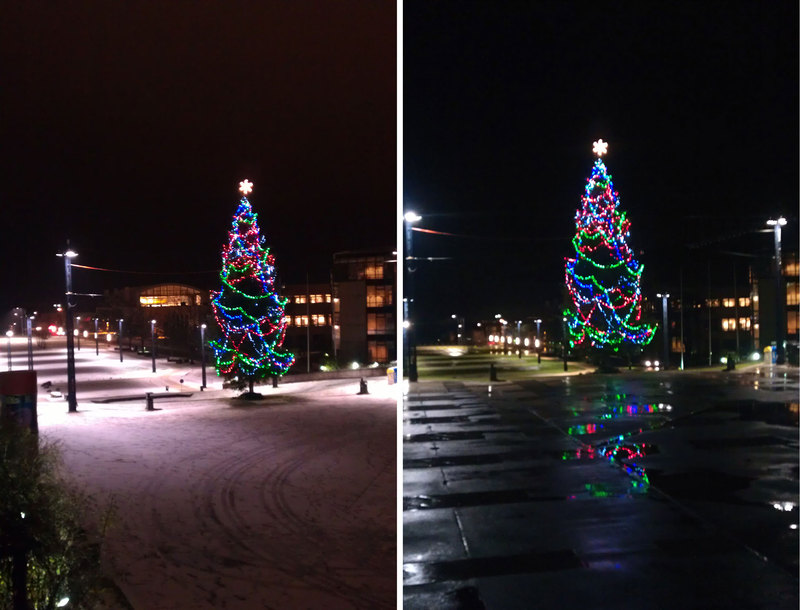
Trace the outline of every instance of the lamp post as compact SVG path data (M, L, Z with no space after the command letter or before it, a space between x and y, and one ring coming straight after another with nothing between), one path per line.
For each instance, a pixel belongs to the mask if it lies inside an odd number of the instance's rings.
M413 313L413 274L416 270L412 265L413 258L412 249L412 224L423 218L411 210L404 214L405 242L406 277L405 288L406 295L404 299L404 320L405 340L408 376L409 381L416 382L418 378L415 337L415 328L411 321Z
M67 251L56 255L64 258L65 270L65 296L66 300L65 317L67 344L67 391L68 411L71 413L77 411L74 345L74 321L72 311L74 305L72 301L71 259L77 256L77 253L70 249L68 244Z
M76 316L76 321L78 328L75 329L75 334L77 337L77 348L80 352L81 347L80 342L80 322L81 318L79 315L77 318Z
M667 301L669 297L669 293L657 293L656 296L662 299L662 310L663 342L663 368L667 369L669 365L669 353L668 308Z
M206 369L205 346L205 340L204 335L207 324L201 324L200 328L201 334L201 359L202 381L201 390L207 388L206 377Z
M99 320L96 316L94 319L94 335L96 346L96 356L99 356L99 342L98 323Z
M11 344L11 338L14 334L13 330L9 329L6 333L7 339L8 366L8 371L12 371L12 367Z
M124 319L120 318L118 321L118 346L120 361L122 364L123 360L122 340L123 322Z
M775 252L774 259L775 301L776 347L777 351L776 364L785 364L784 335L783 313L784 303L784 298L782 294L781 261L781 227L787 224L786 219L782 216L777 219L768 219L767 225L772 226L774 235L774 246Z
M32 322L35 316L28 316L27 319L27 328L28 350L28 370L33 370L33 356L32 333Z
M518 354L518 358L521 359L522 357L522 350L521 327L521 320L517 320L517 336L515 340L517 346Z
M567 316L562 317L563 335L563 365L565 373L568 370L567 357L568 352L567 347L568 336L567 329Z
M151 329L151 340L152 372L155 373L156 371L156 353L155 330L155 326L156 320L154 319L150 321Z
M535 346L537 351L537 364L541 364L541 350L540 329L540 325L542 320L537 318L534 322L535 322L537 327L536 334Z

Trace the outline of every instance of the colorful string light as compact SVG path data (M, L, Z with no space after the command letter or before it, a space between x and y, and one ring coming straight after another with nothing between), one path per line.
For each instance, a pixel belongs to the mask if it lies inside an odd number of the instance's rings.
M287 299L279 297L274 291L275 266L274 257L265 246L257 221L257 216L246 197L242 197L233 219L228 242L222 249L221 290L211 292L211 302L216 321L222 333L221 339L209 342L214 351L217 374L229 377L239 376L250 379L261 379L285 374L295 360L291 353L281 351L286 329L285 306Z
M576 234L572 241L576 253L575 258L565 258L565 282L572 300L572 307L565 309L570 345L590 345L598 348L609 347L617 351L623 343L646 345L652 340L656 327L641 322L641 295L640 284L643 265L636 261L628 244L630 221L618 209L619 195L613 188L612 178L602 160L598 157L588 180L581 207L575 215Z

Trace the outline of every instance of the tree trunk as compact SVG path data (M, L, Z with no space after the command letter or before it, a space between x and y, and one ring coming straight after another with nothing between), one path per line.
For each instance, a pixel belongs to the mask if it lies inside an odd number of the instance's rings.
M273 388L277 388L278 386L278 375L273 375L272 380L272 384Z
M249 377L248 379L249 387L249 392L250 394L254 393L254 379L253 377Z

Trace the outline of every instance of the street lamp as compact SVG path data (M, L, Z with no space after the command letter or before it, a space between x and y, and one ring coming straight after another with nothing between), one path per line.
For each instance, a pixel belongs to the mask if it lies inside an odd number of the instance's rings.
M80 352L81 347L80 344L80 328L76 328L75 331L75 337L76 335L78 339L77 342L77 348ZM77 317L76 318L77 326L80 327L80 323L81 317L79 316Z
M669 363L669 353L668 320L668 308L667 301L669 297L669 293L657 293L656 296L662 299L662 310L663 342L663 368L667 370Z
M540 325L542 320L537 318L534 321L537 327L535 345L537 352L537 364L541 364L541 350L540 329Z
M123 360L122 339L123 321L125 320L121 318L118 321L118 330L119 328L118 337L118 345L120 361L122 364Z
M409 382L416 382L418 378L415 337L415 329L411 322L412 317L413 289L412 277L416 269L412 265L413 258L412 249L412 224L423 218L412 211L408 211L403 215L405 230L405 248L406 274L404 306L404 321L409 323L404 326L405 341L404 341Z
M563 333L563 365L565 373L568 370L567 357L568 352L567 347L568 336L567 329L567 316L562 317Z
M28 316L27 319L27 328L28 350L28 370L33 370L33 358L32 335L32 322L35 316Z
M96 346L96 356L99 356L99 342L98 323L99 320L96 316L94 319L94 335Z
M11 341L11 338L14 334L13 330L9 329L6 333L7 339L8 364L8 371L12 371Z
M151 342L152 346L151 350L152 362L152 372L155 373L156 371L156 351L155 332L155 328L156 320L154 319L150 322L151 328Z
M776 341L777 354L776 363L781 364L785 363L783 312L782 282L781 273L781 227L787 224L786 219L782 216L777 219L769 219L766 224L773 227L775 256L774 257L775 293Z
M70 249L68 244L67 250L56 255L64 258L65 268L65 296L66 300L65 309L65 320L67 343L67 389L68 412L77 412L74 346L74 322L71 310L74 306L72 300L71 259L77 256L77 253Z
M204 335L207 324L201 324L200 328L201 334L201 359L202 381L201 390L207 388L206 379L206 369L205 346L205 340Z

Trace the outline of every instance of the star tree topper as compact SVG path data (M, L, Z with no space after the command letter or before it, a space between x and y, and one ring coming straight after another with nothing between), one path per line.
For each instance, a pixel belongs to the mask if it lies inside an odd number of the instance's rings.
M602 157L602 155L607 153L608 143L604 142L602 138L593 143L593 151L598 157Z
M242 194L246 196L252 191L253 183L246 179L239 183L239 190Z

